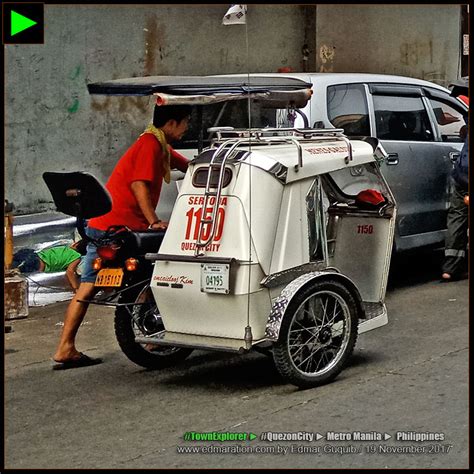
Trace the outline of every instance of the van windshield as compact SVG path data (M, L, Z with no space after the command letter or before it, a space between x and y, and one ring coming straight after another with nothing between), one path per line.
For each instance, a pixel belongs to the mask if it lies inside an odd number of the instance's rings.
M173 146L177 149L195 149L199 148L200 134L203 148L209 146L212 138L207 130L211 127L224 126L230 126L236 128L249 128L248 100L237 100L201 106L193 106L190 120L188 130L181 140ZM253 128L276 127L276 109L263 107L257 102L252 102L250 108L250 126Z

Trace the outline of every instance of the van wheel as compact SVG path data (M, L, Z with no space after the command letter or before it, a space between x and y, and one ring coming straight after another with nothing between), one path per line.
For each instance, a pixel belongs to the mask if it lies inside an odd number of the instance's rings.
M324 384L332 380L340 373L353 351L356 342L358 331L358 312L356 302L350 291L342 283L332 280L320 280L313 283L304 289L292 299L285 313L280 330L279 337L273 348L273 355L275 364L280 374L288 381L302 388L308 388Z
M124 354L133 362L143 367L153 369L161 369L175 365L183 360L190 355L193 349L165 346L160 347L152 344L143 344L135 342L135 336L150 335L165 330L151 291L148 285L140 291L137 290L138 295L132 304L125 306L118 306L115 313L115 334L120 347ZM130 295L127 295L127 301L131 299Z

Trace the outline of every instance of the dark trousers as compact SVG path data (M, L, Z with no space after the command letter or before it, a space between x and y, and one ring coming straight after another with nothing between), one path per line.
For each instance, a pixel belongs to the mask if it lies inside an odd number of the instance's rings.
M464 202L464 197L468 193L454 183L450 199L450 206L447 219L447 231L445 243L445 257L442 269L443 273L445 272L454 275L462 273L467 250L468 236L468 206Z

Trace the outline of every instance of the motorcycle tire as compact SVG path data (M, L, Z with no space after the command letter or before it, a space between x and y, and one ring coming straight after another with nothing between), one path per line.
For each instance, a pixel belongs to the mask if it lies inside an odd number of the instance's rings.
M147 314L153 316L157 311L156 304L148 284L143 288L138 288L132 295L132 290L124 293L124 297L120 298L119 302L133 301L137 303L149 302L149 305L139 305L117 306L115 313L114 327L117 340L122 351L129 360L142 367L150 369L162 369L176 365L190 355L193 349L174 347L162 347L156 346L148 349L146 346L153 346L153 344L142 344L135 342L135 337L138 332L142 335L147 335L142 330L138 328L131 313L135 311L144 312L144 315L138 315L139 318L146 318ZM161 327L155 327L153 332L164 329L161 322Z

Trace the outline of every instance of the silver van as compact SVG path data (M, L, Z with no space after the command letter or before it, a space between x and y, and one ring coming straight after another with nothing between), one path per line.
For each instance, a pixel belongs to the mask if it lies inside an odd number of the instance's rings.
M428 246L443 246L449 202L452 162L462 149L461 128L466 124L468 108L462 101L451 96L449 90L431 82L407 77L375 74L329 73L260 73L200 77L204 84L216 82L216 78L235 78L237 83L248 81L258 83L263 78L289 77L312 84L312 95L305 108L278 109L262 102L251 102L250 128L272 127L323 128L343 129L346 135L352 138L369 136L378 138L390 156L382 165L382 171L395 197L398 207L394 247L397 252ZM209 128L223 126L238 128L250 127L246 100L194 106L189 132L175 147L190 159L194 158L214 137ZM157 213L164 219L169 217L177 196L176 186L164 187ZM351 170L352 178L345 183L336 183L351 195L351 186L356 186L364 170ZM155 77L126 79L133 82L152 84ZM117 94L116 90L98 93ZM122 84L123 79L110 82ZM139 91L128 92L140 95Z
M467 120L468 108L462 101L451 96L448 89L430 82L413 78L391 75L344 73L285 73L284 76L300 79L312 84L312 98L303 109L281 109L277 111L252 107L252 127L270 126L306 128L342 128L348 137L369 136L378 138L390 156L382 165L382 171L395 196L398 207L394 246L397 252L428 246L444 246L447 211L449 206L450 176L453 161L462 148L460 130ZM216 120L208 125L230 125L222 119L225 112L215 111ZM235 122L239 113L227 111ZM277 74L252 74L251 76L273 76ZM236 103L233 107L245 105ZM243 112L243 122L247 118Z

